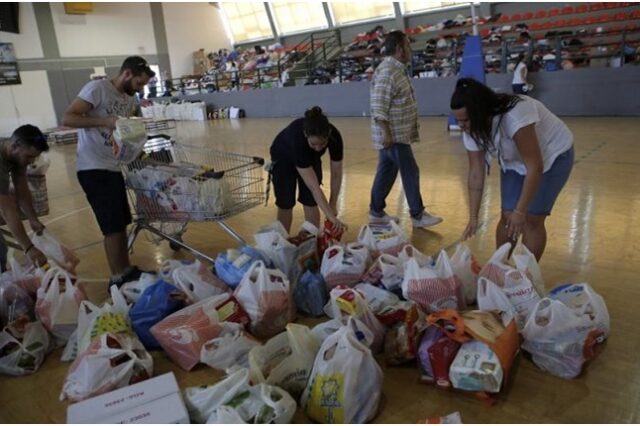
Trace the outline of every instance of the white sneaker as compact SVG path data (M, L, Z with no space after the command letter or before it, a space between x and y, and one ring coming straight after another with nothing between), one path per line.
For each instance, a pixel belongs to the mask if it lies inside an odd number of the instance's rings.
M369 223L372 224L387 224L392 221L399 223L399 218L395 216L391 216L385 213L384 214L384 215L380 217L370 214L369 215Z
M433 226L438 224L444 220L441 217L430 214L425 211L422 216L419 220L412 218L412 223L414 228L425 228Z

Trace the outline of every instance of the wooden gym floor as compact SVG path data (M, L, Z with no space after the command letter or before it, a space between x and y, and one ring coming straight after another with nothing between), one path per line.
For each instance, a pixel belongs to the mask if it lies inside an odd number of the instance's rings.
M582 376L569 382L542 372L523 355L517 359L508 385L495 406L489 407L471 397L416 383L418 372L415 366L384 368L384 398L376 423L414 423L421 419L460 410L464 423L640 423L640 334L636 328L640 322L638 278L640 274L640 147L637 143L640 121L636 118L566 118L575 136L576 166L548 221L548 245L540 266L548 289L565 282L588 282L605 298L611 316L612 336ZM401 216L401 225L411 234L413 244L430 255L455 244L467 223L466 184L467 159L459 137L447 135L445 118L421 118L422 143L413 147L421 170L422 195L429 210L444 217L444 222L428 231L411 232L408 211L401 185L397 183L388 199L388 213ZM79 277L101 280L87 283L93 301L105 300L108 270L97 225L75 176L75 146L58 146L51 150L52 167L47 175L51 213L43 221L53 233L75 250L80 258ZM67 405L57 400L69 365L60 362L61 348L49 354L38 373L27 377L0 377L0 423L65 423ZM355 240L359 226L367 220L369 193L378 157L370 145L369 120L365 118L337 118L332 121L342 133L345 143L345 176L339 207L342 219L350 226L345 241ZM228 151L267 157L271 141L291 119L246 119L180 123L174 134L180 142ZM482 263L494 251L494 230L500 210L499 174L496 167L488 179L481 218L485 226L469 245ZM237 243L216 224L191 224L184 241L212 256ZM154 353L156 374L174 371L181 387L214 383L222 374L201 364L190 373L183 372L160 351ZM188 254L171 252L166 241L156 246L141 236L134 247L133 261L144 269L155 269L168 257L189 258ZM268 207L261 206L227 221L250 242L256 229L275 220L273 196ZM296 207L294 229L302 222L302 210ZM325 158L325 190L330 182ZM295 421L306 421L299 409Z

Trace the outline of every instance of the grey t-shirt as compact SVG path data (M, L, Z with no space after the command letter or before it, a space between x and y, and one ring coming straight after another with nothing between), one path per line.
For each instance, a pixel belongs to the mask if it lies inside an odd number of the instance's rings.
M12 175L18 175L26 173L26 167L21 167L7 159L4 154L5 149L5 145L12 142L8 139L4 140L0 140L0 194L5 195L9 193L10 184L12 180Z
M77 152L77 171L94 169L116 171L121 170L114 156L111 144L112 129L94 127L79 129ZM129 117L135 114L136 105L133 97L119 92L108 79L88 82L79 93L78 97L92 104L93 108L86 115L90 117L105 117L114 116Z

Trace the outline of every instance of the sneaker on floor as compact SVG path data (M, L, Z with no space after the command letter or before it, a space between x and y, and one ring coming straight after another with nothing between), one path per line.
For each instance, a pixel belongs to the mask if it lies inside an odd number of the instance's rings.
M123 285L128 282L135 281L139 280L143 273L150 273L140 269L136 266L131 266L122 276L118 278L114 278L112 277L109 281L109 289L112 285L116 285L119 289Z
M399 218L395 216L391 216L385 213L381 216L377 216L370 213L369 216L369 223L372 224L387 224L392 221L399 223Z
M412 219L412 223L414 228L425 228L433 226L438 224L444 220L441 217L430 214L425 211L420 219Z

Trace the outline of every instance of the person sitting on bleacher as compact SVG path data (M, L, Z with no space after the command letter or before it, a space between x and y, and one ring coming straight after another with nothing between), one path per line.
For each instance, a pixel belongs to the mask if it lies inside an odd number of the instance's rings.
M23 125L15 130L9 139L0 142L0 214L19 245L21 246L25 254L37 267L48 263L45 255L33 245L22 223L21 212L25 215L33 231L40 234L45 228L38 218L34 208L30 191L28 187L26 170L28 165L34 162L41 154L49 149L46 138L37 127L30 125ZM0 244L4 249L0 260L2 272L6 271L6 244L0 233ZM11 181L15 189L11 191L10 187Z

